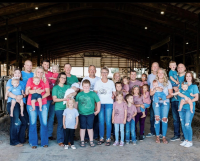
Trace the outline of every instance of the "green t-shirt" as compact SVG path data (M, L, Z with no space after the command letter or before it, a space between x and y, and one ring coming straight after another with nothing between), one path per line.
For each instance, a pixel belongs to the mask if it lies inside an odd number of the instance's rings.
M62 87L58 86L60 85L55 85L57 86L54 86L52 92L52 96L57 96L58 99L63 99L66 91L69 87L70 89L70 85L65 85ZM65 110L66 108L66 104L63 105L63 101L61 102L55 102L55 110Z
M94 113L95 106L95 102L99 102L100 100L98 96L95 92L91 91L87 93L84 93L84 91L80 92L79 92L76 97L76 102L78 102L78 110L80 114L85 115L89 115L93 113Z
M67 77L67 84L71 86L73 83L77 83L78 82L78 78L74 75L71 74L71 77Z

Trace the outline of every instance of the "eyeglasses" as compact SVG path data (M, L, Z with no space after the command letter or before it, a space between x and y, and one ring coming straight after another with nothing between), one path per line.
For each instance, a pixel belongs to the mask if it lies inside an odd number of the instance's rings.
M147 78L145 76L141 78Z
M63 77L59 77L61 78L65 80L67 79Z
M109 72L102 72L100 73L106 74Z

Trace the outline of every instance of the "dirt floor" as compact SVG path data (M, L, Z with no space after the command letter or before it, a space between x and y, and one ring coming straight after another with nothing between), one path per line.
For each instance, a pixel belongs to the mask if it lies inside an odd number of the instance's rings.
M122 160L131 161L146 161L144 160L153 161L200 161L200 142L195 135L193 138L193 147L185 148L179 145L181 142L179 141L171 142L167 145L163 144L162 139L160 144L155 144L155 137L145 138L144 141L138 141L136 146L130 144L123 147L114 147L113 145L109 146L101 145L97 145L93 148L88 144L86 148L81 148L79 145L79 141L76 141L75 144L78 148L75 150L69 149L65 150L61 147L59 147L56 141L49 141L49 148L44 148L39 145L37 149L32 149L28 143L21 147L15 147L9 145L9 140L8 129L9 127L4 125L5 120L4 123L0 122L0 161L54 161L58 160L77 161L81 160L84 161L124 161ZM172 128L168 128L167 139L169 140L173 135ZM145 134L149 133L149 116L146 121ZM56 136L56 125L54 131L54 136ZM77 136L79 135L77 129Z

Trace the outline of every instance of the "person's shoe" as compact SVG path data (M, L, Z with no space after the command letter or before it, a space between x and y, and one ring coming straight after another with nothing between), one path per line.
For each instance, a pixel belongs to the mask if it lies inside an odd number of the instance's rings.
M124 146L124 142L121 141L119 146Z
M139 140L142 141L143 141L143 135L140 135Z
M49 136L49 140L56 140L56 137L55 139L52 135L50 138Z
M149 133L145 136L147 137L151 137L156 135L155 134Z
M143 135L143 139L145 139L145 135Z
M114 146L118 146L119 144L118 140L117 142L116 140L113 145Z
M136 145L136 141L133 141L133 145Z
M193 146L193 143L189 142L187 142L184 147L188 147L186 148Z
M76 146L75 145L71 145L71 149L76 149Z
M187 141L184 140L180 145L183 146L185 146L187 142Z
M167 105L167 103L165 102L162 103L165 105Z
M24 145L20 143L14 146L19 147L25 146Z
M128 141L126 141L126 144L130 144L130 142Z
M160 139L163 139L163 135L161 134L159 135Z
M172 141L180 140L180 137L176 136L173 137L169 140Z
M69 145L65 145L64 148L64 149L68 149L69 147Z
M157 103L155 107L159 107L159 105Z

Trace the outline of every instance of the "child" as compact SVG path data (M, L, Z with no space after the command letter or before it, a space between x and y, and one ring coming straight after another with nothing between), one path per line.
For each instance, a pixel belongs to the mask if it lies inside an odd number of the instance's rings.
M137 114L137 110L134 104L133 105L134 101L133 103L133 98L132 94L127 94L125 98L125 99L127 103L127 118L126 122L127 120L126 125L126 144L129 144L130 140L130 131L131 133L133 145L137 145L136 144L137 139L136 141L135 126L135 117Z
M8 97L8 93L10 92L15 95L23 95L24 93L23 89L21 85L19 85L20 80L16 78L13 77L12 79L12 83L11 81L13 87L10 87L8 90L8 92L6 92L5 98L7 101ZM13 115L14 107L16 103L16 99L12 98L11 99L11 103L10 112L10 116L13 117ZM22 100L21 98L20 103L21 116L24 116L23 113L24 108L23 99Z
M148 89L149 89L148 84L144 84L142 87L143 92L143 96L142 94L143 98L144 108L145 106L144 110L141 106L140 109L142 111L143 115L142 114L141 118L146 117L145 110L145 109L150 107L151 102L150 95Z
M113 106L112 119L112 123L114 124L115 128L115 141L113 145L116 146L124 146L124 124L126 124L127 112L127 107L126 103L123 102L123 92L121 91L117 92L116 91L116 96L117 100L118 101L114 102ZM119 142L119 128L120 126L121 138L120 145Z
M69 139L70 141L71 147L72 149L76 149L75 145L74 144L74 133L75 129L77 129L78 122L78 118L79 114L76 108L75 107L75 100L73 98L69 98L67 102L67 104L66 108L63 113L63 120L64 136L65 136L64 141L64 145L65 143L64 149L68 149L69 145L68 144Z
M116 93L118 91L122 91L122 83L121 82L117 82L115 83ZM123 92L123 96L125 99L126 94L127 93ZM116 100L116 98L113 94L114 103Z
M140 86L141 90L141 94L143 94L143 86L144 84L148 84L147 81L147 74L143 73L141 79L142 81Z
M123 89L122 87L123 93L124 98L129 92L129 78L126 76L124 76L122 80L123 82Z
M59 67L57 65L53 65L52 67L52 71L53 73L52 77L48 78L52 80L51 81L53 85L53 87L57 79L59 72L58 74L59 70Z
M194 97L194 95L189 93L190 92L186 90L188 90L188 86L187 82L183 82L181 86L182 89L178 92L172 94L172 95L176 95L178 94L181 98L180 105L178 111L181 111L183 106L185 103L186 100L189 104L190 106L190 110L192 114L193 112L193 102L191 100L191 96Z
M164 92L163 91L161 92L162 91L157 91L156 88L159 87L163 89L164 88L160 85L159 85L157 80L153 80L153 84L152 82L153 88L151 89L153 92L154 88L156 91L153 98L154 98L154 101L156 105L156 107L159 107L158 102L159 102L159 98L161 98L163 100L163 104L166 105L167 105L166 102L166 96Z
M98 96L95 92L89 90L91 85L89 80L87 79L85 79L82 83L82 85L83 91L78 93L76 97L76 109L78 106L80 125L80 134L81 142L80 146L82 147L86 147L84 140L85 136L85 129L89 130L88 131L90 141L90 145L91 147L95 147L95 145L93 141L93 128L94 116L96 116L100 111L100 100ZM97 111L95 111L95 102L97 102Z
M66 98L66 96L74 92L77 92L80 87L80 82L76 83L73 83L71 86L71 88L67 89L67 92L66 90L64 98ZM66 104L66 101L63 101L63 104ZM74 98L73 95L72 98Z
M31 97L31 104L33 109L31 110L34 111L35 111L35 102L38 101L39 105L39 110L42 111L42 92L41 94L35 93L33 93ZM41 87L40 83L40 79L37 77L33 77L33 85L28 88L27 87L26 94L26 95L30 94L28 93L29 89L37 91L36 90L36 89L40 89Z

